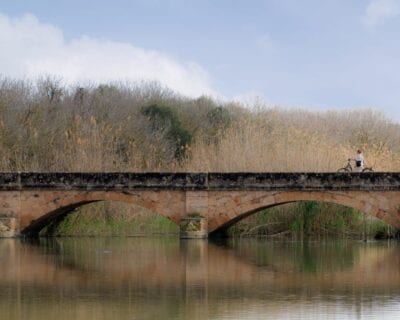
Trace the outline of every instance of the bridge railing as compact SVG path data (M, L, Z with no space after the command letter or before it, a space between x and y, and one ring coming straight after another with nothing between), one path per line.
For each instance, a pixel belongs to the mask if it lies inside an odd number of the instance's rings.
M211 172L202 173L180 172L144 172L138 173L128 172L10 172L2 172L0 176L0 190L52 189L73 190L140 190L144 189L161 190L165 189L174 190L291 190L386 190L400 190L400 172L336 173L325 172L321 173L307 172L280 173L252 172L215 173Z

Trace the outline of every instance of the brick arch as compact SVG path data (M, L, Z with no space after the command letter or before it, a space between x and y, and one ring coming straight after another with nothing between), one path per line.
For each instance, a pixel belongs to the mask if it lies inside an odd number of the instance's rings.
M284 191L280 192L274 191L256 191L250 192L233 191L229 192L215 192L208 200L214 207L209 215L209 232L217 232L224 229L245 218L261 210L283 204L301 201L313 201L333 203L356 209L380 219L396 227L400 227L400 216L399 211L400 205L399 196L392 192L338 191Z
M80 206L91 203L101 201L114 201L132 204L151 210L177 223L185 211L185 196L184 192L174 191L137 191L133 192L113 191L93 191L89 192L69 191L42 191L35 193L29 192L21 195L20 227L19 228L24 235L37 235L42 228L55 219L64 216Z
M230 225L262 209L285 203L310 200L335 203L354 208L383 220L400 229L400 195L398 191L265 191L199 191L165 190L119 191L85 191L69 190L57 191L41 190L39 191L22 191L9 193L4 204L13 209L19 222L19 230L24 234L35 234L53 219L61 216L84 204L99 201L116 201L134 204L154 211L178 223L183 215L187 213L199 213L208 218L208 231L212 232Z

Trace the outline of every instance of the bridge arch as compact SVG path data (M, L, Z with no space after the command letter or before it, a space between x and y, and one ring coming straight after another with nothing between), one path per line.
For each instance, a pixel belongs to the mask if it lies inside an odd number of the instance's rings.
M378 218L398 228L400 227L400 197L398 191L338 191L334 190L308 191L292 191L222 190L195 191L175 190L103 190L99 191L59 190L55 191L48 190L24 191L9 193L9 207L14 203L14 195L18 194L20 199L19 205L14 205L19 221L19 229L22 234L35 234L52 220L65 214L82 205L98 201L117 201L132 204L149 209L179 224L181 217L188 213L199 213L208 218L208 232L213 232L225 228L250 215L260 210L286 203L301 201L314 201L334 203L357 209L363 212Z
M61 218L71 212L75 209L83 205L101 201L113 201L126 203L136 205L148 209L161 215L177 223L185 211L185 196L184 192L174 191L151 191L147 190L130 192L118 191L95 191L87 192L71 191L49 192L43 191L27 194L20 197L27 200L22 205L20 216L20 229L22 234L27 235L35 235L39 233L41 229L57 218ZM35 203L34 207L31 203Z
M389 212L391 200L391 196L388 192L385 197L378 193L373 193L362 191L299 191L265 192L261 191L247 192L237 191L217 194L214 194L215 201L211 201L217 203L212 214L209 215L209 232L217 232L222 230L253 214L262 210L284 204L303 201L314 201L339 204L351 208L353 208L382 220L389 224L396 226L400 226L400 215Z

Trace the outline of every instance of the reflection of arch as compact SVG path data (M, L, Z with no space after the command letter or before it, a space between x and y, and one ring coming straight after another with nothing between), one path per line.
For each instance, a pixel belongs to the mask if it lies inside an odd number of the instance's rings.
M269 192L255 191L251 192L231 191L229 192L221 192L215 195L220 205L216 206L212 216L209 217L209 232L222 230L243 219L261 210L283 204L301 201L315 201L333 203L356 209L381 219L390 224L399 226L399 218L392 214L388 214L391 196L395 196L388 193L384 195L387 197L382 197L382 193L377 192L355 191L295 191Z
M21 210L20 224L20 228L23 234L36 234L53 219L60 218L80 206L91 203L101 201L114 201L132 204L151 210L177 223L184 212L185 206L185 193L177 191L143 191L131 192L99 191L86 192L72 191L62 191L56 192L42 191L39 193L34 193L30 192L24 196L26 200Z

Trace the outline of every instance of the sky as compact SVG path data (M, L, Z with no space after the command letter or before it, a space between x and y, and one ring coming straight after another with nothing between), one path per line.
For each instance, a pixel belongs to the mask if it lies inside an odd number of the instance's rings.
M15 78L36 78L43 75L59 76L65 84L90 82L97 83L112 81L157 81L184 95L192 97L207 95L223 99L231 99L250 104L262 102L269 106L296 107L314 110L371 108L382 111L391 119L400 122L400 0L173 0L85 0L0 0L0 75Z

